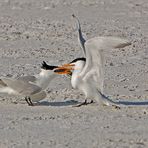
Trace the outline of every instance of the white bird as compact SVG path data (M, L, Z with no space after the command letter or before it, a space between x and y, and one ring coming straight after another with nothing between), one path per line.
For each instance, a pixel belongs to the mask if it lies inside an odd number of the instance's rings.
M77 20L78 24L78 33L79 40L85 56L85 58L78 58L72 61L71 63L62 65L61 67L55 69L54 72L58 73L59 72L65 68L65 72L62 74L67 74L65 73L73 69L72 74L71 82L72 86L72 87L78 89L84 93L86 98L84 103L81 104L77 106L80 106L85 104L89 104L87 102L87 98L90 98L98 102L102 101L101 102L106 105L112 105L117 104L111 100L103 94L104 73L104 64L103 55L102 51L106 49L117 48L122 48L131 44L127 40L116 37L106 37L98 36L100 37L95 37L86 41L85 40L82 35L79 21L77 17L73 16ZM92 103L93 101L89 102Z
M26 101L29 104L27 105L33 106L32 100L34 102L37 102L45 98L46 96L46 92L44 91L48 86L51 81L58 75L54 73L54 69L58 67L56 66L52 66L45 64L47 63L43 61L41 68L41 72L37 75L31 76L23 76L15 79L13 78L4 77L0 78L0 93L5 93L11 95L19 95L24 96ZM48 70L45 69L49 68L48 69Z

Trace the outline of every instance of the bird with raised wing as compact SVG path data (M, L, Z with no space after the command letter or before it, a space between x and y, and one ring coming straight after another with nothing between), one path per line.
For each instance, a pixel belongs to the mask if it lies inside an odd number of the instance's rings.
M78 89L84 93L86 98L84 103L83 103L77 106L85 105L94 102L92 101L88 103L87 102L87 98L90 98L98 102L102 101L101 102L106 105L114 105L118 103L116 103L107 97L103 94L104 74L104 62L103 55L102 51L114 48L122 48L127 46L131 44L130 42L125 39L124 39L117 37L106 36L106 37L101 36L90 39L85 41L81 31L80 22L77 17L73 15L77 22L78 32L78 39L80 43L84 53L84 56L86 57L78 58L74 60L68 64L65 64L60 67L55 69L54 72L61 74L66 74L66 72L72 71L71 83L73 88L77 88ZM60 72L62 68L63 73L59 73L59 70Z

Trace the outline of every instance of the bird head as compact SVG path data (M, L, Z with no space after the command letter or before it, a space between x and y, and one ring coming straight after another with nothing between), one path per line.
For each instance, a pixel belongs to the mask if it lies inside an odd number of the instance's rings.
M60 66L57 68L55 68L54 72L58 74L65 74L72 75L72 73L74 70L78 70L83 68L86 60L85 58L78 58L76 59L75 59L71 62L67 64L65 64L61 66Z
M64 74L71 75L72 74L70 70L68 68L64 68L69 64L61 65L63 66L58 66L48 65L44 60L41 67L41 68L44 74L47 73L49 72L47 71L49 71L59 74Z
M49 65L44 61L43 61L41 66L41 70L40 75L47 76L47 77L54 73L54 69L59 67L57 66Z
M45 70L54 70L54 69L59 67L57 66L48 65L44 60L41 67L41 68Z

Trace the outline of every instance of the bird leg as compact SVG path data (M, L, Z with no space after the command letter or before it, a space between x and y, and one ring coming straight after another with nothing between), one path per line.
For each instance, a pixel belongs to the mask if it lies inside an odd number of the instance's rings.
M29 100L28 102L28 97L25 97L25 101L26 101L29 106L30 104Z
M34 105L30 97L28 97L28 101L30 102L30 106L34 106Z
M30 98L31 97L25 97L25 100L29 106L34 106Z
M95 102L92 100L88 103L91 104Z
M92 100L89 102L88 103L86 98L85 101L79 104L74 106L75 107L79 107L83 105L86 105L94 103L94 101Z

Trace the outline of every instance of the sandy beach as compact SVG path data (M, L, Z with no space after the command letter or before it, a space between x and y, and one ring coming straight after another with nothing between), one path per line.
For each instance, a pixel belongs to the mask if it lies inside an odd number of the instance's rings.
M108 106L97 105L95 104L79 107L71 107L76 103L84 101L84 95L77 90L72 89L70 82L70 78L61 75L52 81L46 91L48 95L46 99L42 100L38 105L32 107L27 105L23 98L18 96L11 96L0 94L0 148L148 148L148 53L148 0L74 0L76 1L69 0L0 0L0 77L7 76L16 77L26 75L33 75L39 73L41 64L43 60L52 65L60 65L69 62L78 57L84 56L78 44L75 21L71 18L73 13L79 17L81 24L83 33L87 39L97 36L117 36L126 38L133 44L123 49L112 49L104 52L105 64L105 81L104 90L105 94L113 100L122 102L125 106L118 109Z

